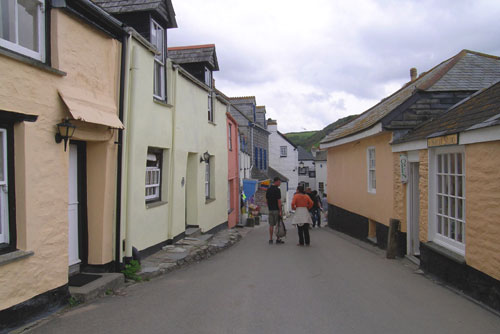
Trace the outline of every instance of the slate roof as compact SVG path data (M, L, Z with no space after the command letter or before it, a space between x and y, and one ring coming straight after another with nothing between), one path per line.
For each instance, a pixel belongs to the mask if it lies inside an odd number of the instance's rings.
M500 81L498 81L489 87L478 92L451 108L439 118L422 125L399 140L392 143L395 144L451 134L468 131L491 126L500 125Z
M319 151L317 151L316 154L315 160L318 161L326 161L327 159L327 151L323 150Z
M273 181L275 177L279 177L282 182L286 182L290 180L285 176L276 170L271 167L268 167L268 175L270 180Z
M358 117L345 125L336 129L323 139L320 143L328 143L349 136L353 135L370 128L375 125L397 107L407 100L418 91L475 91L491 84L500 78L500 57L488 55L468 50L462 50L460 53L436 66L429 71L422 74L415 80L409 82L399 90L394 93L363 113Z
M298 151L298 160L314 160L314 156L309 152L302 147L300 146L297 147Z
M238 104L239 103L251 103L256 104L256 97L254 96L242 96L240 97L232 97L228 98L232 101L232 103Z
M205 45L186 46L174 47L168 47L168 57L174 62L178 64L199 63L205 62L209 64L215 72L219 70L216 52L214 44L209 44Z
M142 11L156 11L168 24L168 28L177 28L177 23L175 17L175 12L171 0L91 0L107 12L111 14L119 14Z

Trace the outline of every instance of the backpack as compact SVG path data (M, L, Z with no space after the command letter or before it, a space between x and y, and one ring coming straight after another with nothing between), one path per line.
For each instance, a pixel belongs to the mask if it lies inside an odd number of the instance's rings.
M277 223L276 234L277 238L281 238L286 236L286 228L282 218L280 217L278 224Z

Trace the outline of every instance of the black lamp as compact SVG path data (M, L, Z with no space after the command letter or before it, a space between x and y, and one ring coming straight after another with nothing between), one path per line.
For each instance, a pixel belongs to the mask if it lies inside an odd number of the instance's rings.
M57 127L58 131L55 136L55 139L56 143L60 143L63 139L64 141L64 151L66 151L67 146L67 142L73 135L76 129L76 126L71 123L70 123L68 118L65 118L62 122L57 124Z
M304 168L304 163L305 162L301 161L299 163L299 168Z
M208 163L210 158L210 155L207 150L200 158L200 163L204 162Z

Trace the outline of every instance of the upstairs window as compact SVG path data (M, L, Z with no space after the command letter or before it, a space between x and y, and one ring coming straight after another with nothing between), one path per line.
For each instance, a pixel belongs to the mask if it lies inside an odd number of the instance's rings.
M299 167L298 170L298 174L301 175L308 175L309 171L309 167Z
M214 122L213 104L212 92L211 94L211 91L208 95L208 121L210 122Z
M205 68L205 84L210 87L212 87L212 72L206 66Z
M287 146L280 146L280 157L287 157Z
M0 0L0 46L41 61L45 61L45 37L44 0Z
M309 178L315 178L316 176L315 170L312 170L311 172L310 170L308 174Z
M375 148L370 146L367 150L367 154L368 176L368 192L372 193L376 193L376 161Z
M159 54L155 55L154 60L154 95L157 99L165 100L165 35L165 30L157 23L153 20L151 20L151 42L158 50Z
M263 167L265 171L267 168L267 151L265 148L263 151Z

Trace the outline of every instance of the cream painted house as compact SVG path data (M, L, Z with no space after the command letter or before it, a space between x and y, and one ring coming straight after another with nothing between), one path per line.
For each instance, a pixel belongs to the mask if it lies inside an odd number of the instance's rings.
M397 140L422 123L442 114L450 107L500 78L500 58L468 50L464 50L456 55L417 77L416 69L411 69L411 80L399 90L345 125L335 130L321 141L320 148L328 150L327 163L328 172L327 189L329 208L329 225L333 228L364 240L369 239L384 249L387 245L388 227L390 220L399 218L398 213L403 203L394 199L397 185L393 176L400 161L395 161L390 143ZM419 256L418 248L407 248L407 225L402 223L397 234L400 255L410 255Z
M227 227L228 217L228 191L227 187L228 169L228 157L226 119L227 105L223 98L215 94L214 84L212 73L218 70L218 65L214 44L206 45L168 48L169 58L172 59L174 71L172 81L174 112L173 117L174 128L172 165L171 194L172 208L170 225L172 237L185 232L188 227L198 227L204 233Z
M120 85L121 43L124 33L119 23L88 1L48 3L44 0L18 1L19 10L25 8L33 16L10 16L14 11L6 10L1 18L8 20L15 29L2 32L0 40L0 116L1 168L0 257L0 318L8 321L0 323L0 331L19 324L27 313L31 316L59 307L68 301L68 275L90 266L97 270L108 270L112 267L116 194L117 133L124 127L119 118L120 100ZM57 126L64 118L77 128L69 142L57 143ZM6 9L12 2L2 2L2 10Z
M166 244L172 242L174 237L171 224L172 206L171 196L173 189L172 179L173 165L172 156L173 152L174 112L174 72L167 56L166 42L168 29L177 27L174 11L170 9L171 1L158 2L153 5L144 3L130 7L123 2L96 0L99 5L115 17L129 26L127 30L126 57L124 85L124 114L123 118L125 126L122 141L121 179L120 190L121 199L119 208L120 214L119 224L116 228L116 257L120 262L127 261L137 255L144 256L158 250ZM145 31L143 27L150 28Z
M407 228L407 254L414 256L420 254L420 267L496 310L500 310L500 244L498 238L500 234L500 171L498 167L500 160L500 81L490 87L479 92L449 110L441 117L392 142L392 149L395 168L394 173L394 201L399 203L394 214Z

